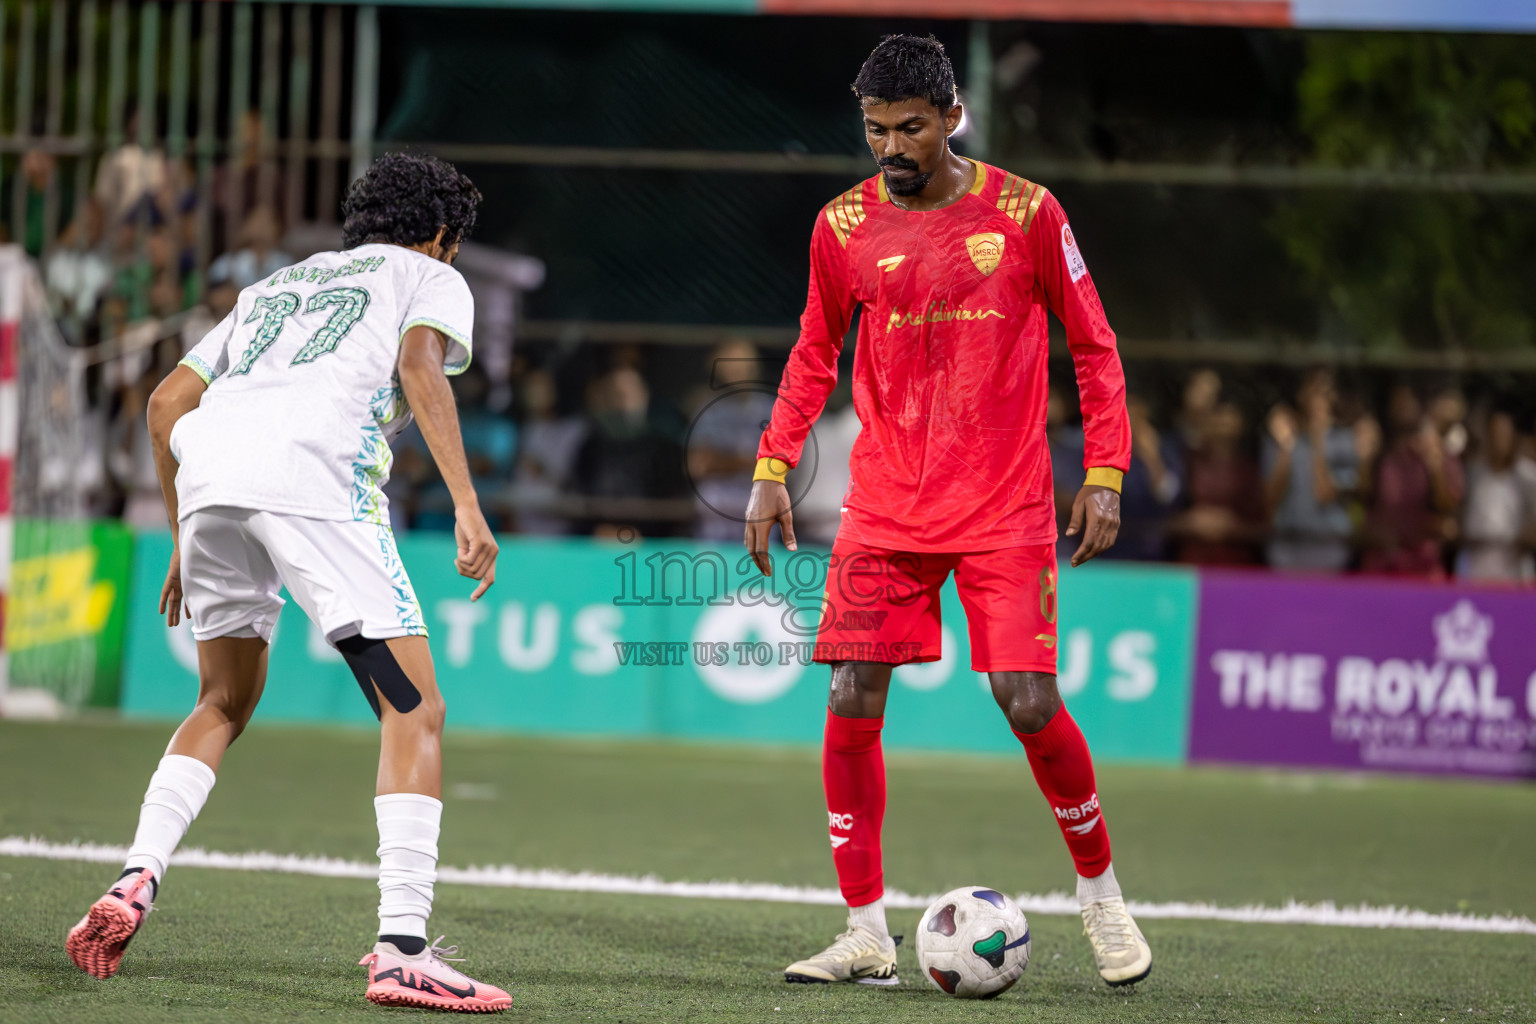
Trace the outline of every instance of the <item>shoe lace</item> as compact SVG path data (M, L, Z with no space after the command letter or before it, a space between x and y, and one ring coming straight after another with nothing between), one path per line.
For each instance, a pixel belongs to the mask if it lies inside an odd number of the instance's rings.
M1098 950L1105 953L1118 952L1135 948L1134 924L1123 903L1119 900L1091 902L1083 910L1085 932Z
M457 956L459 950L457 945L443 946L439 945L446 935L439 935L432 943L430 947L430 955L434 960L443 961L463 962L466 958Z
M851 927L838 935L833 943L823 952L822 956L831 959L851 958L865 952L872 945L869 934L860 928Z

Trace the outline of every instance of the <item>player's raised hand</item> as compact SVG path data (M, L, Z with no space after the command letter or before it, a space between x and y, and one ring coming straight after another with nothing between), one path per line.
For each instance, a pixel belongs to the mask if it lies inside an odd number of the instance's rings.
M745 545L753 560L764 575L772 575L772 563L768 548L773 524L778 523L784 544L791 551L797 550L792 521L792 504L785 484L770 480L758 480L753 484L746 513Z
M179 548L173 548L165 581L163 585L159 603L159 614L166 615L168 627L179 626L183 612L184 604L181 575ZM190 615L189 609L185 612Z
M495 562L499 549L491 530L478 506L457 508L455 512L455 534L457 550L454 566L461 576L481 581L469 599L476 602L493 585L495 578Z
M1120 523L1120 494L1112 489L1097 485L1085 485L1078 493L1074 501L1066 536L1082 535L1080 546L1071 559L1071 566L1077 567L1112 547L1117 537Z

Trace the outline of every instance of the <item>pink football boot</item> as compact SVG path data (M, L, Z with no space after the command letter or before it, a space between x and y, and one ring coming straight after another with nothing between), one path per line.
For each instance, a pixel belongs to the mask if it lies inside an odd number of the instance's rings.
M144 869L135 874L122 876L109 892L98 900L76 926L71 929L66 940L66 952L79 969L97 978L108 979L117 972L126 946L141 925L153 898L155 882L151 871Z
M511 1007L512 1001L508 993L493 986L472 980L445 962L449 960L460 961L457 946L443 947L437 945L444 936L440 936L418 956L405 956L392 943L380 942L359 963L369 968L366 998L374 1003L387 1006L405 1006L474 1013L500 1012Z

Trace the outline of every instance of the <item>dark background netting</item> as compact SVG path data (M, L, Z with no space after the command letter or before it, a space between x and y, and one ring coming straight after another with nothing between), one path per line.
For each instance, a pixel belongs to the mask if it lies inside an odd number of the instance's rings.
M962 82L967 80L968 26L958 22L873 22L848 19L614 16L598 19L533 12L383 9L382 136L403 141L863 155L863 144L848 84L873 43L886 31L932 31L945 42ZM820 206L862 176L465 165L487 196L480 238L533 253L549 264L548 284L529 300L533 318L793 325L803 303L809 230ZM991 46L997 71L994 160L1027 177L1038 159L1271 159L1294 152L1299 143L1284 131L1300 58L1297 38L1286 33L1134 26L1018 25L994 28ZM1117 329L1126 336L1151 338L1262 337L1313 333L1317 314L1294 282L1283 246L1266 227L1285 196L1274 191L1057 181L1035 172L1066 204Z

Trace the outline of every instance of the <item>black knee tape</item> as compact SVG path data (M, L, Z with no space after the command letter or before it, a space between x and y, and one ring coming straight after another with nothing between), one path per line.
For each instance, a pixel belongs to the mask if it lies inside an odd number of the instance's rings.
M421 695L398 663L385 640L366 638L359 635L337 640L337 645L377 717L382 718L382 711L376 694L382 693L396 711L403 714L411 711L421 703Z

